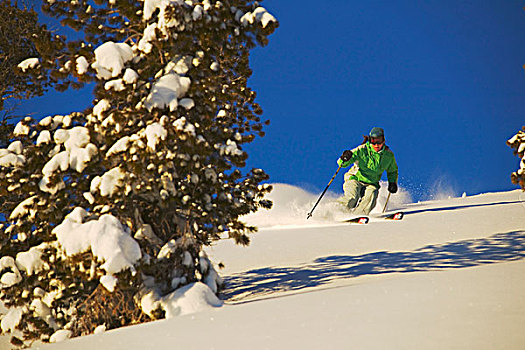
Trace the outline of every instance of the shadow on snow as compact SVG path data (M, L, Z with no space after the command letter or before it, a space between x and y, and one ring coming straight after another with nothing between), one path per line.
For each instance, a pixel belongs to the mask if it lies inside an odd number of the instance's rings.
M389 252L383 251L358 255L336 255L319 258L310 263L298 266L286 267L269 267L256 269L225 277L225 289L222 294L222 299L232 302L269 296L278 292L297 292L306 288L319 287L339 279L346 279L369 275L429 271L436 271L449 269L470 267L501 262L515 261L525 258L525 231L515 231L511 232L496 234L488 238L467 240L451 243L431 245L409 252Z
M400 208L396 209L399 211L404 211L405 215L418 214L428 212L454 211L461 209L465 209L481 207L495 206L513 204L524 203L524 201L519 200L517 201L506 201L491 203L472 204L460 205L445 207L428 208L422 209L417 209L413 210Z

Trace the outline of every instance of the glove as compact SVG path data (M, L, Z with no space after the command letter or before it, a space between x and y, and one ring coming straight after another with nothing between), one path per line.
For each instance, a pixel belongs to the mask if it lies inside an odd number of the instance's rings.
M391 193L396 193L398 189L397 183L393 182L389 182L388 187L388 191Z
M340 159L344 162L345 162L349 161L352 157L353 154L352 151L348 150L345 150L341 156Z

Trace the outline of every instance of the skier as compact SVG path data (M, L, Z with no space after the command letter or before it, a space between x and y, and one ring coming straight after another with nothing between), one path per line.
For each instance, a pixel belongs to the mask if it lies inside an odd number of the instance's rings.
M343 199L346 206L356 215L368 215L376 205L378 195L380 186L379 182L383 173L387 171L388 187L389 193L396 193L398 189L397 183L398 175L398 167L393 153L385 143L384 129L377 127L373 127L368 136L364 136L364 140L361 145L351 150L345 150L337 162L339 166L345 168L354 163L354 166L344 175L345 181L343 186L344 194Z

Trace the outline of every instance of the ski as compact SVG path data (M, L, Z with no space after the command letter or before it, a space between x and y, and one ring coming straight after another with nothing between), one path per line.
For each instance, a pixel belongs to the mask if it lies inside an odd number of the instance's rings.
M387 220L396 220L394 221L402 220L404 216L404 212L393 212L395 213L388 214L382 217L383 218Z
M349 223L364 224L368 224L369 220L369 218L365 216L360 216L362 217L357 217L350 219L344 221L344 222Z
M395 212L378 217L386 220L390 220L397 221L402 220L404 216L404 212L399 211L401 212ZM358 216L360 217L356 217L346 220L342 221L346 223L364 224L368 224L370 220L369 217L365 216Z

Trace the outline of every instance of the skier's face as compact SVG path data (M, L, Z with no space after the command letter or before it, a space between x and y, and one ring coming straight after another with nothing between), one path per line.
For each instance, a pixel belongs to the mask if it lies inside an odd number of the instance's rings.
M378 152L383 148L385 142L384 137L371 137L370 139L370 143L375 151Z

